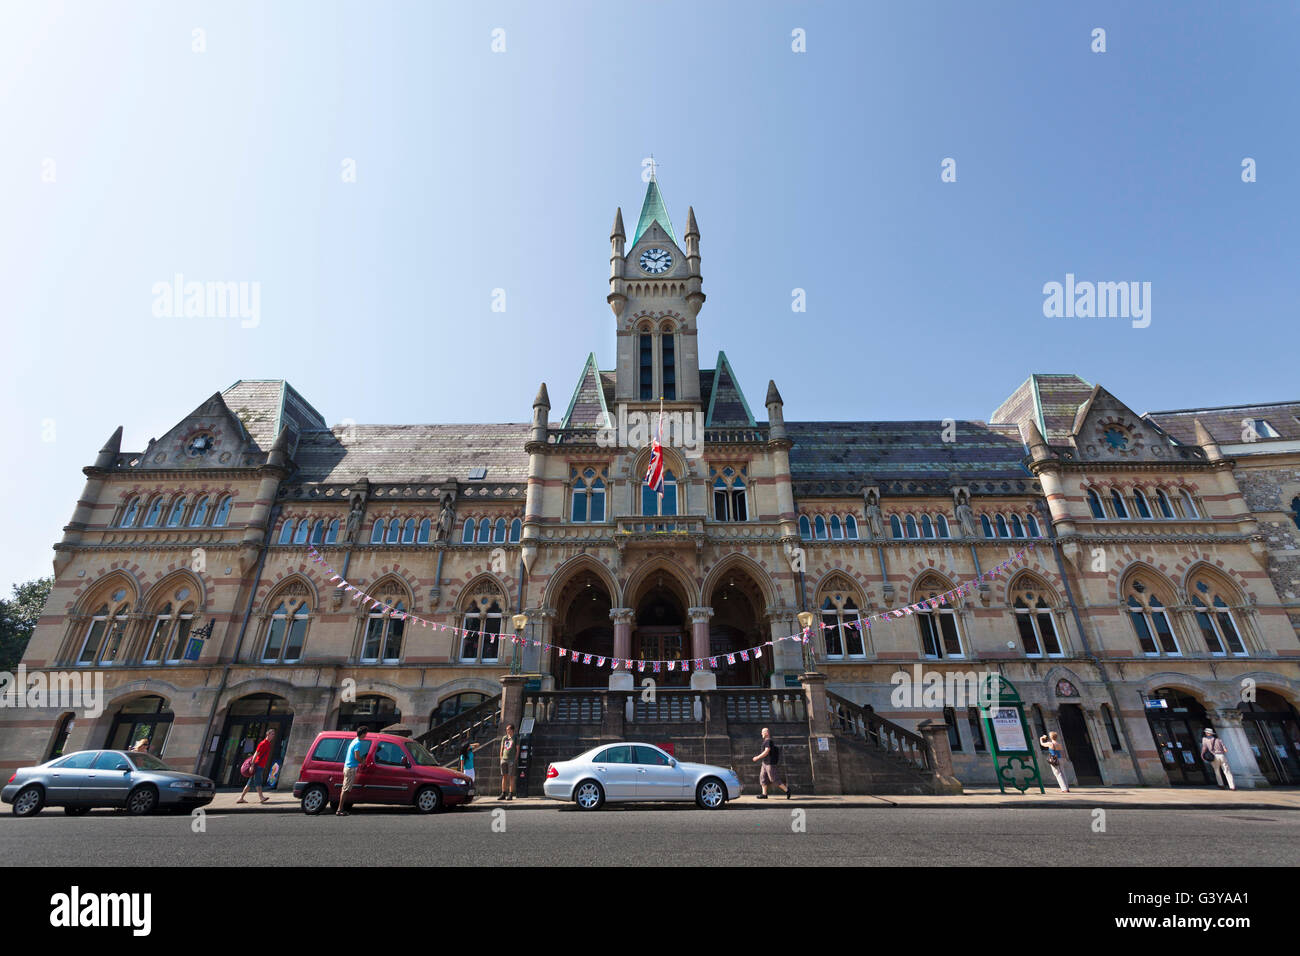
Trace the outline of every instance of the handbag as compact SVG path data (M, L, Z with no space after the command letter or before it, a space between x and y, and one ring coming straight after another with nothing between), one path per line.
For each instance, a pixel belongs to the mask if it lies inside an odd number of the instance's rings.
M1047 757L1048 764L1053 767L1060 767L1060 762L1059 757L1053 752L1049 750Z
M249 756L243 763L240 768L241 775L247 778L252 778L255 769L253 756Z

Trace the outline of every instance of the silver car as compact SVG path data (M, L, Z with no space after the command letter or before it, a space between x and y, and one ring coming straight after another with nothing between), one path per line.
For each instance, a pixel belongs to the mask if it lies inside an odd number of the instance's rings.
M12 805L15 816L25 817L37 814L45 806L62 806L68 815L81 815L96 807L124 808L133 815L147 814L160 807L189 809L209 804L215 796L215 785L209 778L173 770L158 758L146 752L130 752L111 750L91 750L65 755L38 766L18 769L0 793L0 801Z
M596 810L606 802L695 801L701 808L715 810L741 794L741 783L733 770L722 767L678 761L656 746L636 742L601 745L570 760L549 764L543 790L547 798L574 802L583 810Z

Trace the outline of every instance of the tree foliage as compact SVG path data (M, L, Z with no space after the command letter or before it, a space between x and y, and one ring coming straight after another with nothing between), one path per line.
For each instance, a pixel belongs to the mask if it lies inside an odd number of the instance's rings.
M43 577L21 584L14 585L12 598L0 599L0 670L14 672L25 653L29 640L49 596L53 581L53 577Z

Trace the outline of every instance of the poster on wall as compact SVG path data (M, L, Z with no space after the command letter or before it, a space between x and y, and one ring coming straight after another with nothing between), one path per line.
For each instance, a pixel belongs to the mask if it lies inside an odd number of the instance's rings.
M997 749L1001 752L1026 752L1030 749L1025 738L1018 710L1013 707L1000 707L992 717L992 724L995 735Z

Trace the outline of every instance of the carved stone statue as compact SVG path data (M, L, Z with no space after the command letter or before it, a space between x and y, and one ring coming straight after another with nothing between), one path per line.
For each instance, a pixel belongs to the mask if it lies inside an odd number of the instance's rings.
M870 533L873 538L883 538L883 517L875 489L869 489L865 496L865 514Z
M443 541L448 540L454 523L454 494L448 492L443 495L441 511L439 515L436 536L436 540Z
M358 494L353 496L350 509L345 528L345 542L349 544L355 543L361 525L364 509L362 495Z
M963 537L975 537L975 525L973 513L967 493L963 490L957 492L955 514L962 529Z

